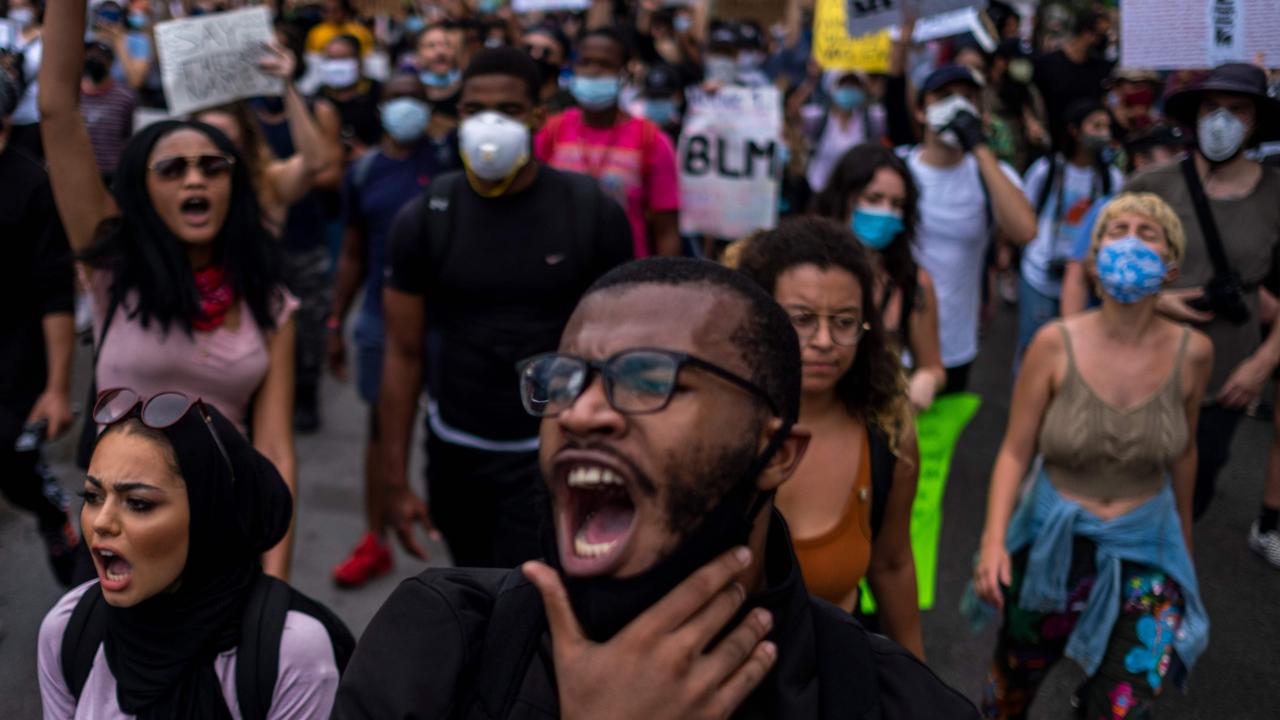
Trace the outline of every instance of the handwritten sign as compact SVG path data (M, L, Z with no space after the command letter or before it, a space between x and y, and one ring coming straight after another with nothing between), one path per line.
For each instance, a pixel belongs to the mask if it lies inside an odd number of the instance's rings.
M680 230L682 234L729 238L740 238L760 229L771 229L776 225L779 185L782 167L779 153L782 122L781 97L776 87L725 87L712 94L691 90L687 98L687 116L678 146L681 197Z
M591 0L512 0L512 9L517 12L534 12L541 11L545 12L565 10L580 11L588 9L591 4Z
M1163 70L1209 68L1228 62L1253 62L1260 52L1267 67L1280 67L1280 0L1125 0L1121 5L1121 65L1126 68Z
M845 0L845 8L848 33L851 37L856 37L897 25L902 25L905 0ZM922 18L938 15L962 8L986 5L976 0L915 0L916 16Z
M813 57L823 69L842 71L858 70L869 73L883 73L888 71L891 46L891 39L887 30L856 38L849 36L845 13L845 0L818 0L815 10L814 23Z
M933 606L936 598L936 576L942 517L942 504L953 455L961 434L981 406L980 396L970 393L958 393L938 397L930 408L917 416L916 423L920 465L915 499L912 506L910 536L916 570L919 607L925 611ZM860 604L864 613L875 613L875 601L864 579L861 586Z
M280 81L261 72L257 66L264 44L273 40L270 14L266 7L259 6L241 10L161 23L154 28L163 86L171 113L179 115L246 97L280 95L283 89Z

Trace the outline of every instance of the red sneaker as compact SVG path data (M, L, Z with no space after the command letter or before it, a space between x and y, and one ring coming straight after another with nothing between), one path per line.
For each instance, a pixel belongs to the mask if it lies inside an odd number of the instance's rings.
M393 563L392 555L389 548L372 532L365 534L350 556L334 568L333 577L336 584L341 587L354 588L361 586L376 577L387 574L391 570Z

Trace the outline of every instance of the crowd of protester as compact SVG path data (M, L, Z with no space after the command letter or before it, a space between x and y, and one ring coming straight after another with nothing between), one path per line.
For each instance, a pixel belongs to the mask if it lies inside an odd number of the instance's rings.
M1210 639L1191 548L1244 416L1266 417L1280 401L1264 394L1280 363L1280 154L1280 101L1263 63L1161 73L1119 66L1115 3L988 3L985 31L916 43L908 13L881 73L823 69L813 58L813 1L786 0L773 22L717 17L708 1L592 0L585 9L516 13L507 2L452 0L269 2L274 33L254 62L283 91L170 116L155 42L156 23L256 5L226 0L0 0L12 39L0 52L0 241L13 250L0 272L6 317L0 326L0 487L7 502L33 514L64 595L43 621L36 658L45 717L244 718L512 716L687 717L1024 717L1046 673L1065 655L1088 675L1072 699L1086 718L1146 717L1166 685L1181 686ZM943 395L964 392L1000 304L1017 305L1008 428L991 471L987 512L958 623L1001 620L986 687L968 700L928 670L910 529L921 462L915 423ZM354 385L368 412L363 461L365 532L332 567L333 582L352 591L394 571L392 542L425 561L424 534L444 541L452 563L401 582L358 641L332 612L289 586L300 475L294 434L325 433L324 374ZM681 231L681 138L689 96L738 87L780 90L776 227L725 239ZM1241 541L1280 571L1280 424L1276 424L1259 511ZM41 446L76 429L83 480L78 517ZM425 479L408 472L419 415L425 415ZM75 352L92 368L88 398L70 397Z

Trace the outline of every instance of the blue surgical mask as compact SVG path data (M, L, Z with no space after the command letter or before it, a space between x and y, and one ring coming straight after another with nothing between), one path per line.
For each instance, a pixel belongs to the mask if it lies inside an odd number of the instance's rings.
M687 33L691 29L692 21L688 15L676 15L672 22L674 30L678 33Z
M645 100L644 107L645 116L651 121L659 125L671 124L678 120L678 108L676 102L669 98L651 98Z
M145 28L149 23L149 16L145 13L139 13L135 12L128 15L128 24L131 29L140 30Z
M404 25L405 30L411 34L416 34L422 32L426 25L424 20L419 15L411 15L406 18Z
M871 249L879 251L889 246L892 242L904 229L904 224L899 214L878 210L856 208L850 226L855 235L863 245Z
M1166 263L1157 253L1135 236L1129 236L1100 247L1096 259L1096 267L1100 283L1105 294L1124 304L1135 303L1159 291L1163 286L1168 270Z
M429 106L419 99L410 97L400 97L387 102L381 109L382 126L391 138L398 143L407 144L418 140L423 134L430 118Z
M863 105L866 99L866 94L861 88L841 86L835 89L832 95L832 100L835 105L841 109L846 111L855 109Z
M429 71L422 71L419 76L422 83L428 87L437 88L442 88L449 87L456 83L460 76L460 72L455 69L447 73L437 73Z
M597 77L588 77L576 75L571 79L570 92L580 105L589 110L603 110L612 106L616 103L620 87L620 80L619 76Z

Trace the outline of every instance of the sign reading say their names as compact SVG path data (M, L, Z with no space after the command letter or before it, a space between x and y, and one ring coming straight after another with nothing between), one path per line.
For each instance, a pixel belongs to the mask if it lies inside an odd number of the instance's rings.
M925 18L967 7L983 6L987 3L977 0L845 0L846 21L848 25L848 34L853 38L903 23L904 10L909 3L914 5L916 17Z
M269 11L264 5L240 10L160 23L155 26L155 38L163 85L171 113L179 115L246 97L280 95L283 90L281 81L263 73L256 67L265 45L274 39Z
M780 157L782 117L780 92L774 86L756 87L724 87L713 93L691 90L688 95L686 120L678 145L681 199L680 232L685 234L737 239L761 229L771 229L776 226L779 187L782 168Z

